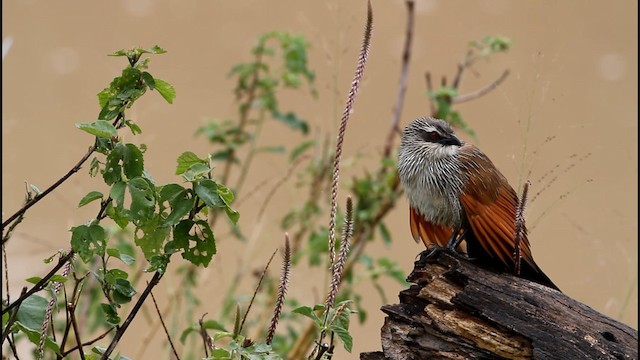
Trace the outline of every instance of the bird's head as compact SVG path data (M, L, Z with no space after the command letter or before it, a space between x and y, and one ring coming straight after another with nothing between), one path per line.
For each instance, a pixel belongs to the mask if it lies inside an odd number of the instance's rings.
M457 153L459 147L465 144L455 135L451 126L446 122L442 120L433 118L417 118L407 125L403 132L401 142L400 151L420 152L424 155L438 157L451 155Z

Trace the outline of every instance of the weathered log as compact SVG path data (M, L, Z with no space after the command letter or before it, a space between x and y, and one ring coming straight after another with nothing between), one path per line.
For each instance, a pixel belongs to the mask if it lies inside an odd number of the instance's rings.
M408 279L413 285L399 294L400 304L383 306L381 310L387 314L381 333L382 351L359 354L361 360L414 359L638 359L638 331L624 324L614 320L567 296L560 292L509 274L494 272L477 266L459 256L446 252L440 252L422 262L418 261Z

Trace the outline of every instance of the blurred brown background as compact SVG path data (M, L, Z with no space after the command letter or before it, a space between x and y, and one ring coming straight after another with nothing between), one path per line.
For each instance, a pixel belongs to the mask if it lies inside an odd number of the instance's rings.
M550 180L537 181L557 166L557 181L543 190L527 209L535 260L566 294L637 329L637 2L624 0L602 1L417 1L414 47L402 124L429 112L423 73L451 78L470 41L488 35L504 35L515 41L511 51L478 63L462 82L461 93L471 92L496 79L507 67L512 72L503 85L485 97L457 107L478 135L477 145L488 154L516 188L525 177L533 181L533 195ZM280 107L293 110L311 123L314 134L335 131L354 69L366 13L366 1L67 1L21 1L3 1L2 216L4 220L22 205L26 180L44 190L73 166L93 140L73 124L94 121L99 110L96 96L124 66L123 59L104 56L118 49L158 44L170 52L152 58L151 73L174 84L178 95L172 106L152 92L141 99L128 114L142 126L143 135L124 139L149 145L145 166L159 183L180 181L174 174L176 157L187 149L203 155L211 150L205 139L192 134L208 118L236 118L233 81L225 76L233 64L247 60L258 35L271 30L284 30L305 35L311 44L309 66L316 71L319 96L314 100L302 91L283 99ZM406 18L403 1L373 1L374 29L370 59L346 136L345 157L359 156L357 163L346 162L341 179L346 184L353 174L361 174L379 158L396 96ZM15 297L27 277L46 273L42 259L69 245L69 228L96 216L94 207L76 209L80 197L100 186L101 180L89 178L86 168L31 210L8 245L10 285ZM250 253L238 254L234 238L218 233L219 253L201 280L202 312L215 313L220 290L230 282L230 266L241 258L260 269L284 237L278 223L283 213L300 200L292 181L277 192L264 219L255 225L257 209L264 199L262 194L241 204L241 224L252 237ZM368 248L371 255L387 254L408 273L421 247L410 239L405 198L387 219L395 240L389 249L377 241ZM354 354L338 353L339 358L356 358L359 352L379 349L379 330L384 316L378 309L383 303L370 284L363 281L361 291L369 295L363 303L370 313L366 325L353 324ZM245 187L248 191L266 179L281 177L289 167L282 156L261 156ZM262 144L294 146L305 138L271 121ZM135 356L144 320L137 319L119 346L122 354ZM302 274L293 274L291 292L299 296L313 293ZM140 358L151 359L166 341L159 331L148 351ZM392 280L382 280L390 302L396 302L400 286ZM162 304L162 293L181 286L166 276L155 294ZM249 277L241 284L249 295L256 279ZM321 300L308 295L308 305ZM348 193L340 191L341 204Z

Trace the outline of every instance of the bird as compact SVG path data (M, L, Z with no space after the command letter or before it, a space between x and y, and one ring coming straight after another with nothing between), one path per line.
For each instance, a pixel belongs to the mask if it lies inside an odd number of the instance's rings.
M472 144L466 143L456 136L449 122L431 117L418 117L410 122L403 130L398 155L398 176L408 199L411 234L416 242L422 241L427 248L447 249L459 252L466 246L466 257L480 264L503 271L514 271L519 268L519 276L553 289L560 290L534 261L525 225L522 229L519 249L521 257L515 256L516 246L516 219L519 200L517 193L485 153Z

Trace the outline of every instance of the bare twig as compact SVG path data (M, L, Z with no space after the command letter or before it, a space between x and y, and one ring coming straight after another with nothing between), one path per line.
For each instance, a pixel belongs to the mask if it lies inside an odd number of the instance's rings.
M238 329L237 334L239 334L242 330L244 324L254 301L260 288L262 282L270 264L274 257L277 251L277 248L272 254L263 271L260 277L257 285L255 289L252 297Z
M19 308L16 308L11 314L8 320L4 330L2 333L2 339L0 343L0 344L4 344L4 342L8 336L11 332L10 330L12 325L15 321L17 314ZM27 291L27 287L23 287L21 294L21 298Z
M107 330L107 331L95 338L87 342L82 344L78 344L72 348L68 350L61 353L61 357L59 358L63 358L74 351L78 350L79 348L91 345L107 336L109 333L115 329L115 327L111 327L111 328Z
M180 360L180 358L177 352L170 335L165 324L161 313L159 309L153 293L150 290L150 295L152 299L155 308L161 323L168 340L172 350L176 359Z
M457 96L452 100L452 103L460 103L476 99L490 92L499 86L506 79L510 72L507 68L496 80L484 87L474 92L468 94Z
M109 355L113 352L119 341L137 314L153 287L155 287L159 282L163 275L162 273L156 272L136 303L129 314L126 319L123 323L118 329L107 349L105 350L100 359L105 360L109 359Z
M205 353L205 357L208 358L209 356L209 349L212 348L212 341L211 337L207 334L206 330L204 327L204 317L208 314L206 313L202 315L202 316L199 320L200 332L203 342Z
M69 313L70 311L71 322L75 335L78 344L82 344L82 342L80 338L80 333L75 314L75 304L69 304L68 309ZM82 346L78 346L77 350L78 350L81 360L85 360L85 356L84 351Z
M285 233L285 248L282 265L282 270L276 302L266 338L266 344L271 344L282 309L289 282L291 263L291 251L289 237L287 233Z
M433 88L430 71L425 72L425 81L427 90L429 94L433 93ZM434 99L432 96L428 96L430 108L430 112L433 116L437 114L437 110L435 104Z
M405 39L404 48L402 56L402 64L397 96L390 127L383 153L385 158L390 156L393 146L393 141L397 134L406 91L410 58L414 24L414 0L406 0L405 4L407 8L407 25L405 35Z
M33 287L23 295L22 295L16 300L1 311L1 314L4 314L8 311L15 307L20 305L25 299L37 291L42 290L52 276L73 257L75 253L71 249L68 253L59 259L58 264Z

